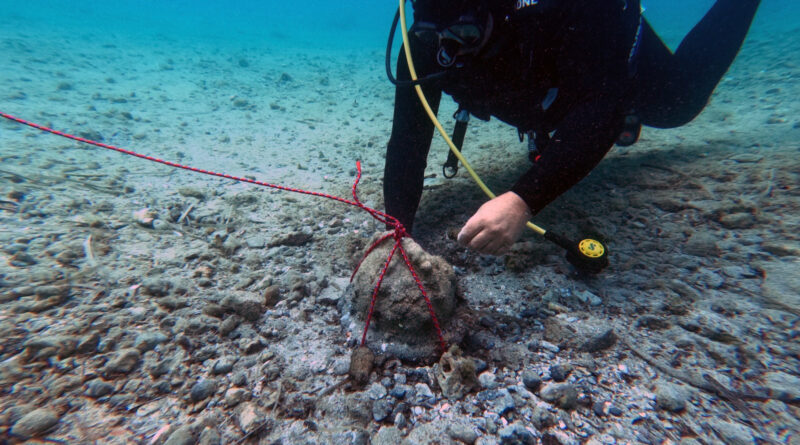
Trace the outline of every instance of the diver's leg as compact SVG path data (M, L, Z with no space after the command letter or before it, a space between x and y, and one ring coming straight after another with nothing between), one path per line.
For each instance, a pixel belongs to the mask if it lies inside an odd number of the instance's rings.
M411 232L416 212L422 195L425 169L434 129L433 124L422 106L414 88L410 86L396 86L394 116L391 136L387 146L384 174L384 203L386 212L396 218ZM422 88L434 113L437 113L441 95L441 90L426 84ZM406 81L411 79L407 62L403 51L401 49L397 64L397 80ZM419 56L414 60L425 60Z
M673 55L647 23L643 30L637 82L637 95L636 107L642 121L646 125L663 128L670 128L683 125L691 121L703 110L717 85L732 63L741 47L761 0L718 0L715 4L683 40Z

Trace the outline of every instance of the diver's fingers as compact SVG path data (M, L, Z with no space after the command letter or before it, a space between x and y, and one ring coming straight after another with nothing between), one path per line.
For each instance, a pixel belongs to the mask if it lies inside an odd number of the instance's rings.
M467 246L471 244L474 237L480 233L483 227L481 223L477 221L472 218L469 219L465 225L458 234L457 238L457 242L465 246Z

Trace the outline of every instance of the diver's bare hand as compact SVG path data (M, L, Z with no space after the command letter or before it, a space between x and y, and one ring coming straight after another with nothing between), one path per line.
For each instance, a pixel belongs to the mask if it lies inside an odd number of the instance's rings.
M531 213L526 204L518 195L512 192L507 192L483 204L479 209L467 222L458 235L457 240L460 244L485 254L498 255L504 254L521 235L526 223L531 218Z

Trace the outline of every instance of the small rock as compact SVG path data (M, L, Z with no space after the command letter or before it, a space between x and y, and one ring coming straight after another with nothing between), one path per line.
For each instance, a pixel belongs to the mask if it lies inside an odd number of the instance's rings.
M421 383L417 383L414 387L414 404L418 405L426 403L431 403L435 402L435 397L430 388L427 384Z
M487 390L479 392L476 396L478 400L486 403L486 409L499 415L502 415L509 411L514 410L516 406L515 402L508 389L503 388L498 390Z
M387 388L377 382L372 384L367 388L366 393L372 400L376 400L384 398L387 394Z
M544 407L538 404L534 406L532 415L531 416L531 422L535 428L539 430L543 430L554 424L555 420L552 414Z
M137 349L130 348L128 349L124 349L117 352L116 356L108 362L104 369L104 375L123 374L128 374L138 367L141 360L141 352Z
M574 386L568 383L558 383L554 384L551 384L543 388L540 393L540 397L544 400L561 408L566 410L574 408L577 404L577 400L578 392Z
M601 401L597 401L592 404L592 410L596 416L601 417L607 415L607 404Z
M223 337L227 336L230 332L234 331L241 323L241 318L236 315L231 315L223 320L220 324L219 328L218 328L220 336Z
M58 424L59 420L59 416L54 411L47 408L40 408L32 411L25 415L12 426L10 433L14 436L24 439L28 439L45 434Z
M137 336L134 342L134 347L138 350L143 353L149 351L153 349L158 345L167 342L168 339L167 336L160 332L144 332Z
M391 399L382 398L384 399L377 400L373 405L372 408L373 419L377 422L381 422L388 418L391 413L393 408L392 404Z
M234 360L229 357L225 357L215 362L212 369L212 374L215 375L226 374L232 371L233 365Z
M216 381L209 379L205 379L199 381L193 385L190 391L190 397L192 402L196 403L206 399L215 393L216 389Z
M273 285L266 288L263 293L264 305L269 308L273 307L279 302L281 298L280 291L280 287L277 285Z
M711 427L720 437L725 444L730 445L753 445L755 443L755 438L752 430L744 425L737 423L733 423L721 420L714 419L709 422Z
M568 364L555 364L550 366L549 372L553 380L557 382L564 382L572 370L572 366Z
M98 398L103 397L110 394L114 392L114 386L110 384L99 379L93 379L86 383L86 396L93 398Z
M168 358L163 360L159 362L148 371L152 378L156 379L157 378L170 373L172 369L173 365L173 360Z
M481 373L478 377L479 382L484 389L495 389L499 386L495 379L496 379L494 373L488 371Z
M397 384L390 390L389 395L399 400L404 399L406 395L411 389L409 386L402 384Z
M183 425L172 432L163 445L194 445L197 440L197 429L192 425Z
M475 363L471 358L463 356L462 352L459 347L454 345L441 357L439 361L434 367L434 374L444 397L454 400L458 400L471 391L477 386L478 378L476 378ZM492 384L488 381L494 379L494 375L489 373L484 373L492 375L484 378L488 386Z
M375 435L372 439L372 445L397 445L403 443L403 436L401 432L397 427L393 426L382 426Z
M237 406L240 403L248 398L249 392L242 388L231 388L226 391L224 399L225 404L228 408Z
M727 214L720 217L719 221L722 226L728 229L733 229L735 230L751 228L756 225L756 219L754 215L750 213L738 212L740 213Z
M611 347L617 342L617 337L612 328L610 328L605 331L597 335L590 338L581 346L581 350L592 353L601 351Z
M209 316L217 318L222 318L226 312L225 308L220 305L214 303L210 303L203 306L202 313Z
M499 434L501 439L501 444L513 444L534 445L537 443L535 434L527 429L521 422L515 422L500 430Z
M656 406L660 409L677 413L683 411L686 407L687 399L688 395L684 389L675 385L659 381L654 392L656 396Z
M579 291L575 293L576 298L578 298L581 302L585 304L589 304L592 306L597 306L602 304L602 299L593 293L587 290L583 291Z
M236 417L236 421L237 425L244 434L250 434L254 433L264 425L265 416L264 414L257 405L251 402L245 402L240 405Z
M712 234L705 232L698 232L693 234L692 234L685 244L684 251L688 254L700 257L715 256L719 254L720 250L717 243L717 238Z
M450 438L468 445L473 445L479 436L475 428L467 424L458 422L460 423L452 423L447 426L447 433Z
M265 309L263 302L263 300L255 296L247 295L238 295L236 296L227 296L221 301L221 305L228 310L232 311L244 319L252 322L258 320L262 315Z
M200 435L197 445L219 445L222 443L219 433L215 427L207 427L203 429Z
M768 390L772 397L786 403L796 403L800 402L800 378L780 371L774 371L765 373L763 377L765 386Z
M163 297L168 295L169 291L172 287L172 283L166 279L156 278L146 278L141 285L142 292L149 295L157 297Z
M522 381L526 388L535 393L540 388L542 381L539 375L532 371L525 371L522 375Z
M357 385L363 385L367 383L372 369L375 357L371 350L365 346L361 346L352 351L351 358L348 374L352 381Z

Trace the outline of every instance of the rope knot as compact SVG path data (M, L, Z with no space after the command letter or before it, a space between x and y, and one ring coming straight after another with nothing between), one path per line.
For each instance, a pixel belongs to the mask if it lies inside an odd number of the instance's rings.
M399 222L395 222L393 225L393 236L395 240L399 241L403 238L405 237L409 237L410 235L405 228L403 224Z

